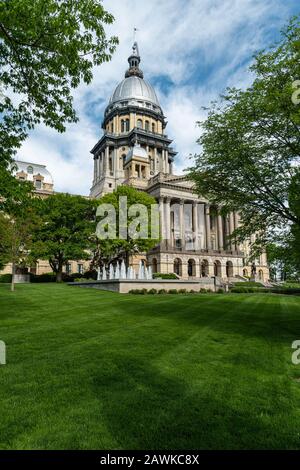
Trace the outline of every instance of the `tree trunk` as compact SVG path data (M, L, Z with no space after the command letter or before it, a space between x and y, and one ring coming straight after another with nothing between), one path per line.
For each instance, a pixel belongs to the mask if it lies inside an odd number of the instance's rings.
M62 282L62 267L59 267L58 271L56 273L56 282Z
M14 291L15 289L14 274L15 276L15 263L13 260L12 265L12 272L11 287L11 291Z

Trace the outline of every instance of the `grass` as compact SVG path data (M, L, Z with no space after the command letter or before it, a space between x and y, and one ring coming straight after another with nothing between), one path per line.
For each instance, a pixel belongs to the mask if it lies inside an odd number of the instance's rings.
M53 284L18 285L15 293L9 292L9 286L2 284L0 288L0 338L7 343L7 365L0 367L0 449L212 449L277 448L281 449L300 448L300 366L291 364L291 342L300 338L300 297L260 294L133 296Z

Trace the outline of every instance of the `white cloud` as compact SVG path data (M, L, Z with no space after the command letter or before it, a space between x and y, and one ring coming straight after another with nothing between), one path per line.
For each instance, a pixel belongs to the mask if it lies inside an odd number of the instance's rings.
M89 152L101 135L101 121L104 107L118 82L122 80L127 66L126 61L131 49L134 27L139 28L138 39L142 60L141 67L149 82L162 74L174 85L167 91L159 87L157 91L168 122L167 132L174 141L173 145L178 152L175 169L180 172L190 163L187 156L197 150L196 140L200 132L194 123L205 116L201 108L206 105L229 85L244 86L249 82L249 74L245 64L256 50L266 46L270 41L270 30L281 28L288 14L288 7L283 7L281 0L186 0L153 0L149 2L134 0L104 0L104 6L115 15L116 22L107 28L108 34L115 34L119 37L120 43L110 63L106 63L95 69L94 79L90 86L80 86L75 92L75 105L81 121L75 125L68 126L66 134L58 135L53 131L42 126L35 130L19 151L19 158L46 164L53 175L56 190L88 195L93 175L93 161Z

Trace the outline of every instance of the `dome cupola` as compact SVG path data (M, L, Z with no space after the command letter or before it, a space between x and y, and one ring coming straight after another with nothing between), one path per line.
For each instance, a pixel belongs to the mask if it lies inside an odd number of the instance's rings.
M122 111L130 107L140 108L159 117L161 119L163 119L163 113L154 89L150 83L143 78L143 73L139 67L141 61L137 42L134 42L132 49L132 53L128 59L129 67L125 73L125 77L117 86L112 94L105 112L105 119L109 118L112 113Z

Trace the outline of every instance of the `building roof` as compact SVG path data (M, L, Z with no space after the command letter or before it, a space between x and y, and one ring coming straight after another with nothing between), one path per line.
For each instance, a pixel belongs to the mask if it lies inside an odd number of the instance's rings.
M116 88L110 99L109 104L115 103L119 101L129 100L131 99L144 100L153 104L160 107L154 88L145 80L139 77L135 76L131 76L124 79Z
M136 157L144 159L147 161L149 160L146 150L142 147L141 147L139 143L135 143L133 147L129 150L126 156L126 163L129 162L132 158Z
M30 181L34 181L33 177L39 175L40 175L44 178L43 183L53 184L53 178L50 172L47 170L45 165L37 164L35 163L16 160L14 163L17 165L17 169L12 172L15 174L22 171L27 174L27 180Z

